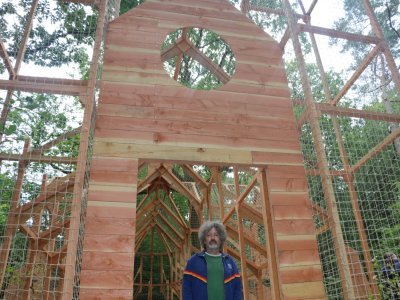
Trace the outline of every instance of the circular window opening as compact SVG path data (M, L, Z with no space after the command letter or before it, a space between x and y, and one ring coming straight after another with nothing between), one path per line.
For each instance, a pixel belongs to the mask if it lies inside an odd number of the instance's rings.
M161 48L161 58L163 62L164 68L170 76L172 78L187 87L194 89L208 90L217 88L227 83L234 74L236 61L233 52L229 46L218 34L203 28L199 28L185 27L168 34Z

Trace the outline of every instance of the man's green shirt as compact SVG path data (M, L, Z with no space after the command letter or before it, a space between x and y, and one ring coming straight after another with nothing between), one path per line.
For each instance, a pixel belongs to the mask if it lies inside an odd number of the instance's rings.
M207 264L207 282L208 300L224 300L224 272L223 267L222 258L221 254L217 255L213 255L206 253L205 257Z

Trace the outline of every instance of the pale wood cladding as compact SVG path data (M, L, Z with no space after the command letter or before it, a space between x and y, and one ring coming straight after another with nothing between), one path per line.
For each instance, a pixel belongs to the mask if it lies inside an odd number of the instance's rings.
M139 159L269 166L267 175L273 227L276 238L280 289L285 300L301 295L302 299L324 298L321 271L300 148L279 45L226 1L199 1L189 0L153 1L149 0L109 24L94 142L94 159L92 163L81 282L81 295L83 299L94 297L131 297L135 230L137 165ZM161 61L161 46L167 34L179 28L189 26L206 28L219 34L231 46L236 58L236 71L232 79L218 90L206 91L191 90L182 86L167 75ZM243 213L254 214L248 209Z

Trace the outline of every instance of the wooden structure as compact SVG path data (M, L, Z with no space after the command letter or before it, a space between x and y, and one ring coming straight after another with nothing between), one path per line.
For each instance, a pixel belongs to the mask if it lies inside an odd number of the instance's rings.
M374 37L358 35L310 25L310 15L317 1L300 15L294 14L287 0L279 10L251 6L248 1L242 1L242 11L261 11L285 16L289 25L283 39L278 43L257 27L242 13L223 0L150 0L120 17L107 15L118 8L118 2L102 0L70 0L96 6L100 12L89 80L72 80L23 76L18 75L33 17L38 1L34 1L15 66L11 63L4 44L0 42L0 54L10 75L10 80L0 80L0 88L8 91L5 101L10 101L14 90L79 96L85 110L82 127L61 137L58 141L81 131L80 153L76 160L67 159L70 164L78 162L76 174L56 187L58 191L71 189L70 180L74 181L70 220L60 223L55 220L50 230L41 232L34 221L34 230L23 225L29 217L37 218L46 209L56 211L59 199L46 192L26 207L18 205L18 193L13 200L13 211L8 220L7 242L3 242L0 259L3 280L13 233L18 229L27 235L31 243L29 268L33 270L35 261L49 260L63 270L57 295L64 299L122 298L131 299L134 295L135 275L140 276L142 263L134 267L134 258L144 237L156 231L168 246L165 254L153 253L152 258L162 256L173 267L166 295L180 295L179 281L186 258L197 248L190 244L198 224L186 224L178 210L173 210L173 199L161 201L159 192L177 191L188 199L199 222L208 217L223 219L230 237L228 252L241 262L245 299L316 299L325 297L312 213L325 215L326 223L318 231L330 230L335 238L335 248L345 299L362 299L370 291L378 297L366 238L362 239L363 252L366 257L366 276L361 271L361 265L354 250L344 245L332 184L333 176L342 176L350 187L354 185L354 175L359 168L400 135L398 128L352 167L340 146L345 169L335 173L329 172L317 116L322 112L333 116L342 115L399 122L399 115L336 107L338 103L373 59L380 54L384 55L396 86L400 89L399 74L368 0L363 2L375 33ZM190 26L207 28L219 34L231 46L237 61L235 75L230 80L217 68L212 71L226 85L214 91L189 90L173 80L163 71L162 62L168 55L160 50L166 35L176 29ZM323 75L327 104L314 103L298 38L299 32L308 32L311 37L320 34L376 45L336 97L331 96ZM310 203L298 138L298 129L305 123L311 124L318 160L318 168L307 173L320 175L328 203L327 210ZM293 42L306 99L295 103L307 107L296 124L282 62L282 52L289 39ZM61 158L50 158L43 155L43 149L30 149L27 145L22 155L1 154L0 159L18 161L20 166L16 189L20 192L25 168L32 161L50 162ZM105 52L98 109L94 101L101 44L105 36ZM357 197L353 187L351 195L360 235L365 235ZM207 181L193 173L193 165L205 165L212 170L212 178ZM179 165L193 180L190 184L177 178L172 171L172 163ZM234 171L234 184L228 189L222 179L222 169L232 167ZM53 238L63 229L68 242L55 253ZM250 182L243 184L239 182L240 169L256 168ZM23 282L24 297L32 296L33 271ZM94 125L93 157L89 169L87 159ZM214 187L221 200L215 205L210 194ZM7 121L8 106L4 105L1 117L2 124ZM91 171L87 200L85 173ZM250 194L257 194L257 200L251 206L247 200ZM254 228L264 228L264 243ZM183 50L177 45L167 49L178 54ZM136 205L139 192L147 198ZM43 190L49 191L53 185L43 184ZM14 218L26 211L30 216ZM322 76L324 67L317 58ZM251 249L251 260L246 254L246 249ZM42 202L55 204L43 207ZM365 288L355 288L361 282ZM145 169L146 176L138 177ZM317 44L312 44L318 55ZM349 260L357 261L350 267ZM253 290L253 281L259 288ZM153 286L151 282L140 285ZM170 226L170 219L177 226ZM46 243L40 243L46 235Z
M232 234L244 238L242 218L261 223L266 231L266 246L262 247L262 254L266 256L274 299L300 297L304 299L325 297L312 218L311 206L307 196L307 188L296 127L282 61L282 53L278 43L256 26L241 13L225 1L181 1L148 1L110 23L107 35L99 104L97 115L90 178L80 290L81 297L126 297L132 290L132 274L137 233L141 233L145 224L136 221L136 193L142 190L137 175L140 164L148 162L176 162L194 164L249 166L261 168L253 183L258 182L261 192L263 214L244 213L253 210L244 203L245 196L237 194L236 203L222 219L227 222L234 211L239 221ZM234 77L222 87L211 91L191 90L174 81L164 72L162 62L164 54L173 50L160 51L163 42L168 33L176 29L190 26L206 28L219 34L231 47L236 57L236 69ZM172 189L174 175L162 166L146 177L147 189L152 189L162 178ZM246 252L244 240L240 243L238 258L242 261L244 281L244 293L248 295ZM192 199L192 204L198 215L202 215L201 206L204 199ZM261 273L264 267L255 266L255 273ZM180 49L181 42L171 46Z

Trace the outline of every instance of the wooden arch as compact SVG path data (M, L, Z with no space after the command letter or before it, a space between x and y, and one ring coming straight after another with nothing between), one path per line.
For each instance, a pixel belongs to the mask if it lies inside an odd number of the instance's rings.
M268 271L271 275L271 291L273 299L312 299L325 297L317 246L300 147L282 60L282 52L277 42L255 25L225 0L169 0L163 1L149 0L109 23L105 52L91 168L80 286L80 299L107 298L132 298L133 276L136 236L144 230L138 227L136 211L136 198L140 184L138 180L139 164L151 162L178 162L184 164L200 164L257 167L260 171L254 180L263 192L261 214L251 213L251 206L243 202L244 197L237 193L236 202L228 215L222 216L231 235L238 237L239 247L251 243L258 247L256 242L244 238L241 221L234 228L229 224L231 214L244 215L264 224L268 243L260 252L268 261ZM216 32L231 46L236 58L236 71L232 79L219 89L210 91L194 90L182 86L170 78L163 68L161 46L167 34L176 29L186 27L202 27ZM246 261L242 254L231 249L229 253L241 260L248 269L257 272L258 266ZM242 270L244 277L244 293L246 299L250 299L246 278L248 271Z

